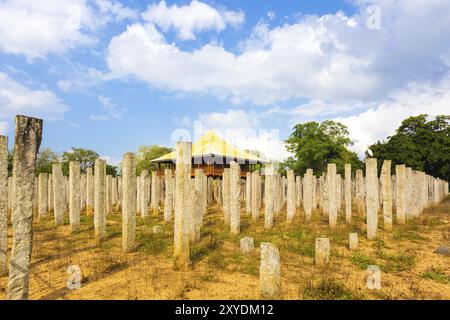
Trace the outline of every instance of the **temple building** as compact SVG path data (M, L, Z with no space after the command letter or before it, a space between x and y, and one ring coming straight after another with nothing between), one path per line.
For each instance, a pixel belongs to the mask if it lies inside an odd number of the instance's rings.
M223 170L228 167L231 161L235 161L240 164L241 172L241 176L245 177L247 172L253 171L261 167L262 164L267 163L267 161L249 152L233 146L224 140L213 131L209 129L199 140L192 144L192 175L194 175L195 169L203 169L204 174L208 176L218 177L222 176ZM174 151L151 161L158 164L158 175L164 175L164 169L169 168L175 171L175 159L176 153Z

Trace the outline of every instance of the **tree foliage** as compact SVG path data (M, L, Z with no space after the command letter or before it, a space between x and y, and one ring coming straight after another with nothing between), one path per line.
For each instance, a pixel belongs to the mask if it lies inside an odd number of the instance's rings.
M298 124L294 127L294 131L285 142L288 150L294 155L288 158L280 167L293 169L296 174L304 174L307 168L313 169L315 175L319 175L327 170L327 163L335 163L339 173L344 173L344 164L348 163L352 164L352 169L355 170L362 167L362 163L355 152L350 151L348 147L353 144L349 137L349 133L346 126L338 122L328 120L321 123L315 122L309 122Z
M76 161L80 163L81 173L85 173L87 168L94 166L95 160L99 158L99 154L92 150L81 148L72 148L71 150L64 152L61 159L62 167L64 174L68 175L69 169L69 162Z
M42 173L52 173L52 164L59 161L59 159L58 154L53 151L49 148L45 148L40 151L37 156L36 163L36 172L37 174Z
M446 180L450 180L450 115L440 115L428 121L428 115L422 113L421 115L410 117L404 120L394 135L387 138L387 141L379 141L369 147L372 152L374 157L378 158L380 165L384 159L392 160L392 165L403 164L417 170L423 171L429 174Z
M140 146L137 155L137 174L139 175L142 170L146 169L150 171L157 170L157 164L149 162L152 160L162 156L173 151L172 149L167 147L156 145L151 145L149 146Z

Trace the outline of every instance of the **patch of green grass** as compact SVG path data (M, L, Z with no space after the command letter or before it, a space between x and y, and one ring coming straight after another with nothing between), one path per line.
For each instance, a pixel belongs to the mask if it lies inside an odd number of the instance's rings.
M351 300L356 298L352 292L342 283L334 279L329 278L321 280L316 286L310 283L304 288L303 295L304 299L321 300Z
M211 267L218 268L224 270L228 269L227 268L227 262L224 256L219 252L215 252L209 256L207 260L207 262Z
M208 274L200 276L200 280L206 282L216 282L219 280L212 274Z
M419 243L423 241L427 240L427 238L422 236L418 233L413 230L412 230L400 228L399 229L395 229L393 233L393 238L395 239L399 239L408 240L415 243Z
M169 245L170 240L166 238L159 234L155 235L141 232L137 234L136 239L139 244L138 249L139 251L152 254L159 254L165 251L165 250Z
M428 268L422 275L423 278L430 279L436 281L440 283L446 284L450 284L450 276L447 276L444 271L440 268L430 267L432 268Z
M360 267L362 269L367 269L369 265L375 265L377 264L376 260L361 253L354 253L351 257L350 259L353 264Z
M388 254L384 252L380 251L378 254L379 257L387 261L385 265L381 267L382 270L388 272L399 272L411 270L414 266L416 261L416 255L407 253L393 254Z

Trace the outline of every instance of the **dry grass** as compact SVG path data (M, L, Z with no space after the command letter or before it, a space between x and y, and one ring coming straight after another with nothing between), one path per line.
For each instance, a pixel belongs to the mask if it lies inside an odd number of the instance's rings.
M137 222L137 241L139 245L134 253L126 254L121 253L121 216L119 212L108 215L107 240L100 246L96 246L94 240L93 217L82 215L80 230L72 235L66 218L66 226L55 228L50 214L34 225L35 236L30 277L30 299L258 299L259 248L260 242L271 242L279 247L282 264L282 299L450 299L450 282L449 257L432 253L439 246L450 246L450 197L438 206L430 207L418 220L403 226L396 225L393 232L379 231L379 238L375 241L366 241L364 221L354 215L351 225L346 224L340 211L338 229L332 230L328 229L327 218L318 211L314 212L312 222L305 224L301 209L292 224L285 223L285 211L275 218L274 228L267 232L263 227L263 210L259 222L253 223L242 207L242 233L238 236L231 235L223 224L221 208L214 206L208 208L200 242L191 248L192 269L186 271L174 270L172 263L173 239L173 225L163 223L161 215L152 214L144 220L139 216ZM330 268L319 269L314 266L314 239L320 236L330 237L332 247ZM382 290L368 290L366 286L366 268L373 264L378 265L382 272ZM77 290L68 290L66 283L69 276L66 269L71 265L79 265L82 272L82 287ZM253 254L245 255L239 252L239 239L245 236L254 237L256 250ZM360 250L351 253L348 248L348 236L349 232L359 232ZM6 276L0 279L0 300L5 298ZM162 225L161 233L152 234L153 225Z

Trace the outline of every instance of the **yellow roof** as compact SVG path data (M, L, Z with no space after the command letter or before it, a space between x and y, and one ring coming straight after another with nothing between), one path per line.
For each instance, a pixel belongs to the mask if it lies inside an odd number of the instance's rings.
M211 155L216 156L220 156L229 158L242 159L263 163L267 162L266 160L262 159L257 156L233 146L224 140L214 132L212 130L208 130L199 140L192 144L192 157L197 157ZM176 158L176 154L175 151L153 160L151 162L159 162L170 161Z

